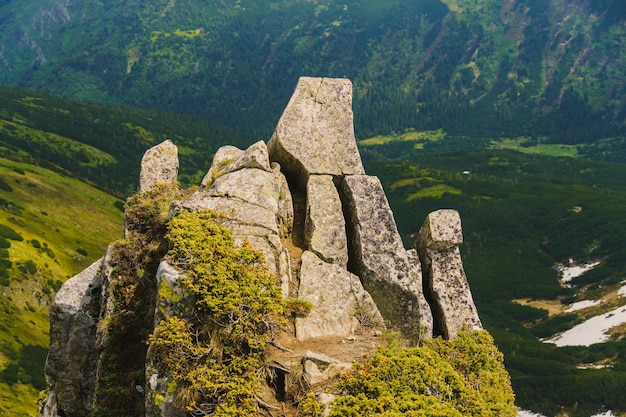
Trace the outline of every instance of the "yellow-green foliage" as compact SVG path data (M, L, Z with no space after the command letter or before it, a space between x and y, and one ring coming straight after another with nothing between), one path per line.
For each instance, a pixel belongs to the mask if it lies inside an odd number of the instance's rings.
M160 261L167 251L167 246L164 239L169 211L172 201L183 196L176 184L164 184L152 190L130 197L126 202L124 220L127 232L126 239L115 242L109 247L110 260L113 270L108 290L112 306L106 319L98 326L103 339L102 365L101 372L104 377L99 380L96 394L97 400L92 417L109 417L122 415L133 416L145 414L143 399L136 395L135 384L143 384L146 347L148 332L154 321L154 308L151 302L156 297L156 271Z
M179 281L183 292L194 300L190 313L183 317L170 316L161 322L149 339L150 351L157 362L157 366L172 377L178 388L178 401L196 415L235 416L249 416L256 413L255 396L260 386L257 373L262 366L266 343L278 317L283 314L279 289L275 277L267 273L262 255L248 246L235 247L231 231L217 222L219 215L210 211L197 213L182 212L169 222L167 237L172 247L167 256L169 262L185 273Z
M445 341L439 338L426 342L423 347L405 348L392 341L388 346L379 349L374 355L353 367L352 371L343 377L338 386L343 392L334 402L330 416L383 416L387 417L414 416L437 416L446 417L489 416L512 417L517 414L509 377L503 365L503 356L494 345L491 336L485 331L462 332L455 341Z
M423 147L423 143L430 141L437 141L445 138L446 134L441 128L435 131L416 131L412 129L406 129L408 130L401 134L381 135L359 141L359 145L364 146L379 146L394 142L415 142L415 148L418 149Z

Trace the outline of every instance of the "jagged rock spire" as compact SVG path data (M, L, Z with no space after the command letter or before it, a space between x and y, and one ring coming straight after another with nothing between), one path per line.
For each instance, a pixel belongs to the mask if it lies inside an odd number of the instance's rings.
M482 329L482 325L476 309L463 267L459 249L459 245L463 242L461 220L458 212L450 209L443 209L430 213L427 217L419 233L415 243L415 247L420 257L424 270L424 289L431 302L435 318L435 332L441 335L445 338L454 339L463 328Z
M294 93L280 119L273 135L268 144L271 159L280 163L286 175L294 178L303 189L310 175L317 174L339 176L365 173L357 147L354 134L352 104L352 83L346 79L300 77Z
M310 316L295 319L295 336L301 341L318 338L351 336L365 326L375 334L386 326L398 329L408 338L416 341L434 334L454 339L462 328L482 328L463 269L458 246L462 243L460 216L453 210L441 210L428 215L413 249L407 251L403 245L390 207L379 179L365 174L354 136L352 108L352 86L349 80L302 77L267 146L261 140L244 150L229 146L219 149L199 189L186 200L174 203L171 211L212 209L225 214L224 224L232 229L236 244L247 242L265 255L268 271L277 275L284 298L298 297L313 304ZM111 260L106 257L67 282L58 293L51 310L51 344L46 371L51 391L39 415L46 417L78 417L88 414L94 403L101 357L97 338L98 320L107 319L107 283L112 273ZM155 189L158 184L175 182L178 170L177 147L169 140L148 150L142 161L139 192ZM146 384L136 389L145 396L147 416L174 417L185 413L175 403L168 387L168 375L160 375L147 354ZM185 310L184 304L172 305L173 301L156 297L155 318ZM162 262L155 281L175 287L180 272ZM156 393L165 400L155 403ZM304 237L296 243L295 235Z
M141 167L138 192L141 193L152 189L158 184L171 183L176 181L179 167L178 154L178 149L169 139L149 149L144 155L141 162Z

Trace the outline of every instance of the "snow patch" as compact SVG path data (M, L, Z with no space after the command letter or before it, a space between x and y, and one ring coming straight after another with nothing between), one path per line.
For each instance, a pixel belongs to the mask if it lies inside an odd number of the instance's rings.
M625 285L621 287L617 294L619 298L620 297L626 297L626 285Z
M601 304L604 300L584 300L570 304L568 308L564 311L568 313L572 312Z
M541 414L535 413L529 411L523 410L518 410L517 417L546 417L542 415Z
M518 410L518 412L517 417L546 417L544 415L524 410ZM611 411L607 411L600 414L596 414L590 417L616 417Z
M562 266L557 268L561 275L560 279L561 283L566 284L574 278L579 276L599 265L601 263L598 261L581 265L572 265L573 261L570 259L570 266Z
M544 339L543 342L552 343L559 347L566 346L589 346L593 344L605 342L609 340L609 336L605 333L610 329L626 322L626 306L621 306L607 313L593 317L583 322L564 332L549 339Z

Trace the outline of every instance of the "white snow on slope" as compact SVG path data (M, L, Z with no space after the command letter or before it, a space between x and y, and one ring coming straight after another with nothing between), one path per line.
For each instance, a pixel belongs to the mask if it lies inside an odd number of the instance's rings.
M611 311L601 315L593 317L577 325L561 334L555 336L549 339L545 339L544 342L552 343L559 347L566 346L589 346L596 343L600 343L608 341L609 337L606 333L608 330L623 323L626 323L626 306L621 306Z

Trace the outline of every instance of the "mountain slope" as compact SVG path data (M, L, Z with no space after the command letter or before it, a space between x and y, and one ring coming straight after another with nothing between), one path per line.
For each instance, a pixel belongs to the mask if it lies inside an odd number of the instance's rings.
M178 143L184 167L180 179L183 183L196 183L206 172L214 151L222 144L246 145L252 140L246 135L194 118L168 113L145 111L133 108L98 104L61 98L41 93L0 86L0 149L6 158L41 165L61 173L78 177L120 197L125 197L135 191L140 158L144 151L154 144L170 137Z
M624 23L626 7L620 0L481 1L457 0L399 1L252 1L190 1L183 3L161 0L150 2L112 0L105 3L86 1L39 0L28 2L6 1L0 4L0 81L71 96L191 113L219 123L268 137L299 75L348 77L355 83L355 108L357 131L361 137L413 128L441 128L475 136L501 136L508 133L548 136L554 141L580 143L618 135L626 117Z
M482 150L435 155L427 154L408 161L371 162L366 165L367 173L381 177L400 229L408 244L420 227L419 218L434 209L452 207L459 210L463 221L464 243L461 247L465 268L481 318L505 356L505 364L511 376L517 405L552 417L565 409L570 416L588 417L602 410L625 410L622 393L626 386L626 340L623 326L613 329L609 342L586 346L557 347L539 340L564 331L594 314L626 305L626 298L614 296L624 285L626 269L622 238L626 230L623 213L626 202L626 189L622 180L626 174L625 164L598 163L579 158L526 154L509 150ZM568 265L570 257L578 263L600 261L595 269L573 280L571 288L560 285L556 265ZM566 311L575 301L607 299L606 309Z
M35 416L38 391L46 388L43 371L49 342L48 309L56 291L66 279L83 269L104 253L109 242L121 236L121 214L119 200L81 182L39 167L0 158L0 255L0 327L0 414L16 416Z

